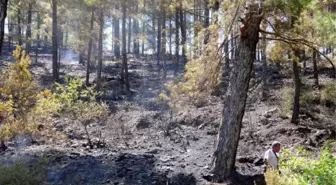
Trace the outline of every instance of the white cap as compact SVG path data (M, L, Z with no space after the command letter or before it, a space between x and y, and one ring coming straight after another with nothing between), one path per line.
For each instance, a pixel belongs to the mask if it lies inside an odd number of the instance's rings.
M274 141L271 146L274 147L276 145L280 145L280 142L276 141Z

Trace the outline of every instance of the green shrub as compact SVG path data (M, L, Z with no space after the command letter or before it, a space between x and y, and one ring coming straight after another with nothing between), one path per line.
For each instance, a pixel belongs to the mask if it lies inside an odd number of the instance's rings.
M19 164L17 163L13 165L9 166L0 166L0 184L3 185L41 185L45 184L46 178L47 166L48 162L47 158L43 157L41 157L37 163L29 167L29 165L27 164Z
M335 83L331 83L324 85L321 92L321 102L325 104L329 102L331 102L336 103L336 87Z
M327 144L319 153L317 158L312 154L301 148L297 149L293 154L287 150L282 151L282 161L280 167L283 171L283 175L279 175L271 171L266 173L265 177L266 179L267 185L305 185L332 185L336 184L336 160L332 153L332 149L331 145Z
M65 85L56 84L56 91L57 91L56 95L58 100L61 105L61 111L62 115L66 116L74 120L79 122L84 128L87 136L88 144L93 148L93 144L88 130L88 125L94 122L105 122L108 116L108 108L106 104L96 102L95 99L99 92L95 91L94 87L85 87L82 81L76 78L72 79L68 78Z
M51 121L52 115L58 110L59 106L52 91L47 90L39 92L37 86L36 80L32 76L29 70L30 62L30 57L28 57L19 45L13 53L14 58L17 59L15 63L11 64L3 71L1 71L0 76L1 79L0 84L0 123L1 121L0 130L0 141L7 141L17 134L24 133L34 134L35 133L41 133L43 125L43 131L46 135L46 131L50 131Z
M299 184L298 180L290 176L279 175L279 172L275 170L269 169L265 174L265 180L267 185L299 185Z

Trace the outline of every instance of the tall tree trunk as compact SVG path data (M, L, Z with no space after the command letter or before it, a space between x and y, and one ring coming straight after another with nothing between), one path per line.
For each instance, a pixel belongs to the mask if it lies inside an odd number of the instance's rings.
M162 16L161 12L158 12L158 23L157 38L157 65L160 65L161 51L162 53L161 47L162 49L162 39L161 41L162 33Z
M126 31L126 15L127 11L126 7L126 3L124 0L122 3L122 30L123 34L122 41L122 58L123 56L122 63L122 68L124 77L123 77L127 93L128 92L130 91L130 87L129 83L128 74L127 55L126 50L126 34L124 34Z
M18 25L17 33L18 41L18 45L22 46L20 45L22 45L22 40L21 36L22 32L21 17L21 11L20 9L16 10L18 11L17 20L18 24L17 27Z
M134 54L135 54L138 59L139 57L139 53L140 55L139 48L139 24L137 18L134 18L133 20L134 36L133 41L134 39ZM135 13L138 14L138 5L136 1L135 4Z
M314 85L317 87L319 87L319 78L318 73L317 60L317 56L316 51L313 51L313 63L314 79Z
M177 72L179 63L179 12L178 8L175 8L175 55L174 60L175 68L174 73L176 76Z
M120 58L120 25L119 18L115 16L113 19L114 19L114 24L113 22L114 28L114 54L117 60L118 59ZM119 5L116 5L116 10L119 10Z
M198 55L199 51L199 41L198 37L199 29L198 23L199 25L199 10L200 12L199 4L199 0L194 0L194 25L195 23L194 30L194 42L193 40L194 48L194 55Z
M295 90L294 88L293 106L293 109L291 121L292 123L297 124L299 123L300 103L301 84L300 73L299 64L301 60L300 54L301 52L298 48L294 48L294 53L295 57L292 57L292 61L294 86ZM291 27L293 30L294 26L294 25L297 20L297 18L293 16L291 18Z
M37 21L37 29L36 27L37 31L36 42L36 48L35 53L36 63L38 60L38 56L40 45L40 35L41 21L41 17L39 12L36 13Z
M204 16L203 27L206 29L205 32L203 44L207 44L209 39L209 34L210 34L208 29L210 22L210 17L209 4L209 0L205 0L203 1L204 11Z
M179 16L180 20L180 24L182 40L182 53L183 63L186 63L187 60L186 55L186 22L185 17L183 13L183 11L182 0L180 0L179 8L180 18Z
M58 81L59 80L58 65L57 56L58 58L58 40L57 35L58 31L57 26L57 0L52 0L52 49L53 47L52 52L53 66L52 64L53 77L54 81Z
M152 23L153 39L153 55L155 54L157 50L156 51L157 47L156 38L157 38L156 33L156 10L155 12L156 6L156 1L154 0L152 0L152 7L154 11L153 10L152 17Z
M171 58L172 55L172 19L169 19L169 54Z
M96 82L97 84L97 90L100 90L101 86L101 79L103 56L103 38L104 20L104 15L102 7L100 10L99 17L99 31L98 48L98 61L97 78Z
M111 33L112 37L111 42L111 54L114 53L114 19L112 15L111 20Z
M32 3L29 3L28 11L27 22L26 38L26 52L29 54L31 50L31 38L32 34L31 30L32 18Z
M292 59L292 64L294 77L294 81L295 89L294 94L293 109L291 122L298 125L299 121L300 101L300 99L301 83L300 76L300 72L298 64L299 61L297 61L294 59ZM294 51L295 55L298 56L299 56L299 51Z
M163 6L162 11L162 32L161 30L162 36L162 48L161 46L162 51L163 65L164 74L166 74L166 43L167 41L166 34L167 36L166 31L166 15L165 6ZM165 78L165 75L164 76Z
M142 36L144 36L146 31L146 26L145 28L146 22L146 16L144 16L142 22ZM145 44L145 39L142 39L142 44L141 49L142 47L141 52L142 50L142 56L144 56ZM143 5L143 11L146 12L146 0L144 0Z
M90 85L89 84L90 72L91 59L92 45L93 41L92 37L94 22L94 8L92 8L90 24L90 36L88 46L88 54L87 58L86 75L86 86Z
M132 19L133 18L129 17L128 26L128 33L127 48L127 53L130 54L131 52L131 42L132 28Z
M3 43L4 39L5 20L7 16L7 8L8 0L0 0L0 55L1 57Z
M224 64L222 70L221 78L220 83L220 91L223 94L228 87L229 81L230 64L229 51L229 42L227 42L224 46L224 54L225 52Z
M215 181L222 181L231 176L232 172L234 172L235 162L242 121L244 115L247 96L253 63L255 59L256 46L259 39L259 28L262 17L253 12L259 12L254 8L259 6L251 6L247 9L251 12L248 12L250 19L248 19L248 27L246 28L247 36L239 39L237 51L239 57L232 61L233 68L230 74L229 86L225 96L224 106L222 116L221 124L219 128L216 151L214 153L212 174L214 174L213 179Z
M186 51L187 47L187 39L186 22L185 17L183 13L183 11L182 0L180 0L180 4L179 9L180 13L179 17L180 15L180 25L181 29L182 43L181 42L182 46L182 57L183 63L186 63L187 61Z

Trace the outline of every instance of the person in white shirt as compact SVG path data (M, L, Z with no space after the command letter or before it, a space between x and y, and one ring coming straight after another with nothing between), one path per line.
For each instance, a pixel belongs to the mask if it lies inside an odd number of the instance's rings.
M279 160L280 154L279 156L280 148L280 143L278 141L274 141L272 144L272 148L266 151L264 156L264 160L266 165L266 169L270 169L269 168L276 170L279 170L278 166L279 162Z

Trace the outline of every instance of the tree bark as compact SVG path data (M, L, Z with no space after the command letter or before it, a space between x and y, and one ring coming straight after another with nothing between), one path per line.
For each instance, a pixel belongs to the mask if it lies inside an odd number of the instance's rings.
M163 66L164 74L166 74L166 43L167 41L166 34L167 36L166 31L166 14L165 7L163 4L162 11L162 30L161 32L162 36L161 40L162 38L162 47L161 45L162 53L161 51L163 62ZM165 75L164 76L165 78Z
M127 53L130 54L131 52L131 42L132 28L132 19L133 18L129 17L128 26L128 33L127 48Z
M97 77L96 84L97 82L97 87L96 87L98 91L100 90L101 86L101 75L102 71L103 49L103 38L104 20L104 13L102 8L101 7L99 14L99 31L98 48L98 62Z
M156 13L155 8L156 10L156 5L155 0L152 0L152 6L153 10L152 15L152 26L153 30L152 28L153 34L153 44L152 42L153 46L152 44L153 48L153 55L155 54L157 50L156 51L157 46L156 39L157 38L156 33Z
M161 51L162 41L161 39L162 35L162 29L161 31L162 25L162 16L161 12L158 12L158 22L157 37L157 63L158 67L160 64L160 60L162 49Z
M261 15L256 15L255 12L259 12L257 6L249 6L249 12L248 27L246 27L247 36L240 38L238 43L237 54L240 58L237 58L232 61L233 68L230 74L229 86L225 96L224 106L223 110L221 123L218 134L216 151L214 153L212 174L213 173L213 180L218 182L229 178L234 171L236 155L243 117L245 110L247 96L253 63L255 59L256 46L259 39L259 28L262 17Z
M171 58L172 55L172 19L170 19L169 22L169 54Z
M36 16L37 18L37 29L36 27L37 31L36 42L36 48L35 53L36 63L38 60L38 56L40 45L40 35L41 19L40 14L38 11Z
M115 16L113 19L115 21L113 22L114 28L114 54L117 60L118 59L120 58L120 27L119 18ZM119 5L116 5L116 11L120 10L119 9Z
M319 87L319 78L318 73L317 60L317 56L316 51L313 51L313 69L314 73L313 71L314 75L314 85L317 87Z
M29 3L28 11L27 22L26 38L26 50L27 54L29 54L31 50L31 37L32 33L31 31L32 17L32 3Z
M57 62L58 56L58 40L57 35L58 31L57 26L57 0L52 0L52 49L53 47L52 52L53 66L52 64L53 77L54 81L59 81L58 64L58 60Z
M301 60L300 53L302 52L297 48L295 48L293 49L295 57L292 57L292 63L294 83L294 88L293 107L291 122L295 124L298 124L300 120L299 121L300 105L300 100L301 86L300 71L299 67L299 63ZM291 19L291 27L293 30L295 22L297 21L297 17L292 16Z
M22 32L22 28L21 25L22 27L21 22L21 11L22 10L18 9L18 13L17 18L18 26L17 24L18 28L17 26L18 29L17 30L18 44L19 45L21 46L22 44L22 40L21 36Z
M123 77L127 93L128 92L130 91L130 87L129 83L128 74L127 55L126 50L126 34L124 34L126 31L126 14L127 12L126 3L124 0L122 3L122 30L123 34L122 43L122 58L123 56L122 63L122 68L124 77Z
M142 35L143 37L146 33L146 16L144 16L142 22ZM145 44L145 39L142 39L142 44L141 49L142 47L141 51L141 55L144 56ZM146 15L146 0L144 0L143 5L143 10Z
M177 73L179 62L179 12L178 8L175 8L175 54L174 61L175 67L174 72L175 76Z
M88 53L87 60L86 77L86 86L90 85L89 84L90 72L91 59L92 45L93 41L92 37L94 21L94 8L92 8L90 24L90 36L88 46Z
M300 99L301 83L300 76L300 72L298 64L299 61L297 61L294 59L292 59L292 63L294 78L294 83L295 89L294 94L293 109L291 122L298 125L299 121L300 101ZM294 51L295 55L298 56L299 56L299 51Z
M199 17L200 13L199 15L200 10L199 5L200 4L199 0L194 0L194 10L193 14L194 12L193 18L194 16L194 25L195 23L194 30L194 42L193 40L194 48L194 56L198 55L199 51L199 41L198 37L199 29L198 23L199 25Z
M209 4L209 0L205 0L203 1L204 11L204 17L203 26L205 30L205 32L203 44L207 44L209 39L209 32L208 28L210 23L210 17Z
M186 39L187 41L186 36L186 22L183 12L182 0L180 0L179 5L179 12L180 24L182 40L182 53L183 63L186 63L187 60L186 55Z
M3 43L4 39L4 30L5 20L7 16L7 8L8 0L0 0L0 55L1 57Z
M133 41L134 39L134 54L135 54L138 59L139 57L139 53L140 55L139 48L139 24L137 18L134 18L133 21L134 36ZM138 5L136 1L135 4L135 14L138 14Z

